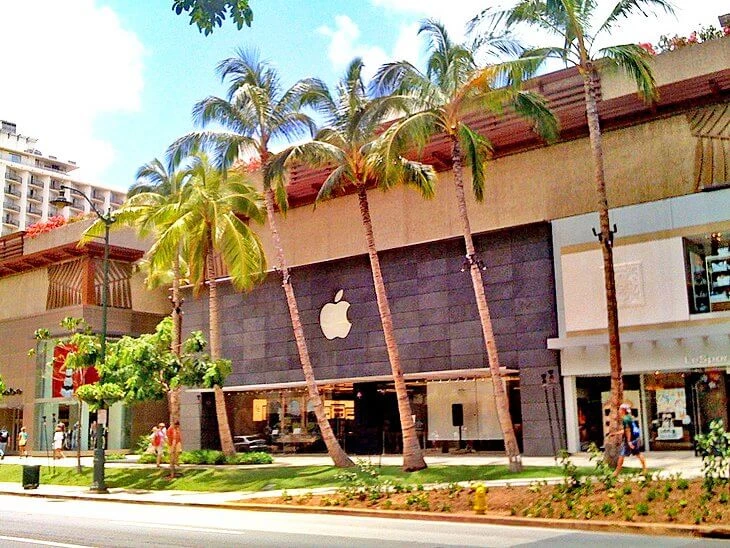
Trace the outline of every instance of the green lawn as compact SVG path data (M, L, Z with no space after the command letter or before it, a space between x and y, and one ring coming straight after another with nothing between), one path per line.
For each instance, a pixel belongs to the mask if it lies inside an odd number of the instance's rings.
M212 467L183 469L181 476L173 480L166 479L168 469L106 468L106 482L109 487L118 488L153 490L169 489L218 492L235 491L257 491L334 486L339 484L335 477L340 470L330 466L274 467L260 468L219 468ZM509 472L506 466L432 466L423 471L406 473L396 466L384 466L378 470L384 478L412 485L432 483L508 479L529 479L561 476L560 467L526 467L522 473L517 474ZM41 483L86 486L91 485L92 469L86 467L80 476L74 468L56 468L54 473L48 466L41 466ZM0 470L0 482L21 482L22 469L21 465L1 465ZM591 474L592 468L580 468L578 473Z

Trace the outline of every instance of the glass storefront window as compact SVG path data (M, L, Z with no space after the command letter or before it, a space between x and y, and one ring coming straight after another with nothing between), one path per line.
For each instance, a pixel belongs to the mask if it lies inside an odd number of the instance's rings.
M692 449L695 430L695 421L689 411L692 409L692 399L691 383L688 372L681 372L661 373L656 373L644 375L644 382L649 423L649 449L654 450L685 450Z
M722 233L717 232L684 238L685 262L685 267L690 313L695 314L730 310L730 240Z

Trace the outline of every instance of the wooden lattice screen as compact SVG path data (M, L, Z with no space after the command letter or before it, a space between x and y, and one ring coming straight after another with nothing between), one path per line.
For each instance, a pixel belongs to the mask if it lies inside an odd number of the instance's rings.
M688 115L691 133L697 140L695 155L695 181L696 189L700 190L718 184L727 184L730 178L730 104L722 104L696 110Z
M73 261L49 266L48 270L49 280L46 309L52 309L81 304L82 300L82 287L83 261L80 259Z
M49 278L49 284L46 309L51 309L82 304L84 259L79 259L69 262L50 266L48 270ZM110 261L109 266L109 306L117 308L131 308L131 293L129 280L133 269L129 263ZM95 304L101 305L103 284L103 260L94 259L94 286Z

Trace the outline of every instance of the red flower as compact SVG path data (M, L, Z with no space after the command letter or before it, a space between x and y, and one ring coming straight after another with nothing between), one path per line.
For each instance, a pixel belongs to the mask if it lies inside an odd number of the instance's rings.
M724 36L730 36L730 26L727 26L723 27L723 32Z
M693 31L690 35L687 40L687 42L691 44L696 43L698 43L699 39L698 41L697 32L695 31Z
M652 55L656 55L656 52L652 44L647 42L643 42L645 43L639 43L639 47L640 47Z
M44 222L39 222L29 226L26 229L26 236L31 239L48 232L66 224L67 220L61 215L48 217L48 220Z

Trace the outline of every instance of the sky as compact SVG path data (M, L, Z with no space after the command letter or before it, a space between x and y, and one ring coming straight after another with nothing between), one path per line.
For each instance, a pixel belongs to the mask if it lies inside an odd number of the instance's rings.
M361 56L370 75L386 61L406 59L420 65L426 48L416 33L421 20L428 17L442 21L455 41L465 39L465 23L481 10L499 4L491 0L250 0L254 15L253 27L239 30L228 20L208 38L198 32L185 14L178 16L171 10L172 0L0 0L0 52L0 119L16 123L19 133L38 138L37 148L45 154L76 161L80 167L74 174L77 179L124 191L133 183L137 168L156 157L163 158L166 148L178 137L195 129L191 119L192 106L208 95L225 96L225 87L214 72L218 61L234 55L236 48L253 48L276 66L286 87L303 77L317 76L334 85L352 58ZM728 0L674 0L675 15L662 14L656 18L632 17L610 36L611 43L656 42L661 34L686 35L704 25L718 26L717 16L730 11ZM608 10L616 1L597 0L601 10Z

